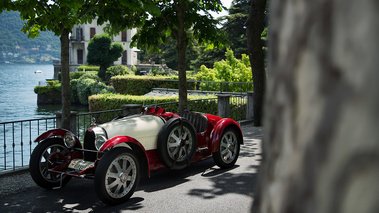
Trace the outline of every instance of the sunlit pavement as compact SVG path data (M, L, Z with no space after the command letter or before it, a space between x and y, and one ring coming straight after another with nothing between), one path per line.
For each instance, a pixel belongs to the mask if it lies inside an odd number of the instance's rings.
M165 170L152 173L151 178L142 179L137 189L129 201L117 206L109 206L105 205L97 198L93 186L93 180L73 179L64 188L55 190L45 190L37 186L33 186L23 191L5 196L0 197L0 212L114 212L221 212L249 212L253 201L253 190L256 185L256 181L257 169L260 163L261 155L261 139L263 135L261 128L255 128L250 124L242 124L245 145L241 146L240 155L235 167L227 170L222 170L218 167L214 165L212 158L192 164L190 167L183 170Z

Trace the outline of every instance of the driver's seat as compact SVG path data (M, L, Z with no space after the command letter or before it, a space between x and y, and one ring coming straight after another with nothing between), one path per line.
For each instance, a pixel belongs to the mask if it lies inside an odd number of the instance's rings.
M180 114L180 116L185 118L191 122L194 126L197 133L199 133L204 132L207 128L208 123L208 119L206 115L204 113L189 111L186 110L184 113Z

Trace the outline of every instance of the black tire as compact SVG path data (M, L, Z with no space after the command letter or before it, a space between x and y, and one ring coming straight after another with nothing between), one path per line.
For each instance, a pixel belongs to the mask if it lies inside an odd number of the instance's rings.
M126 148L114 148L103 156L100 161L96 169L94 181L95 191L100 200L106 204L111 205L116 205L127 201L131 197L135 190L139 182L140 178L140 169L139 164L137 158L134 153L130 149Z
M240 150L240 142L241 138L236 130L232 128L229 128L224 131L220 141L219 150L216 152L212 153L212 156L216 165L223 169L228 168L230 168L234 166L238 158Z
M68 159L67 156L70 155L70 151L64 146L62 139L54 138L50 138L52 139L47 139L37 145L33 151L30 159L29 166L30 173L32 178L36 184L43 188L48 189L52 189L58 187L63 186L68 183L72 176L62 175L60 174L48 172L48 169L64 163L68 163Z
M166 167L172 169L182 169L188 166L192 160L195 154L197 146L197 137L195 129L191 123L187 120L183 118L172 118L164 125L159 133L158 138L157 150L159 158ZM182 127L185 134L182 135Z

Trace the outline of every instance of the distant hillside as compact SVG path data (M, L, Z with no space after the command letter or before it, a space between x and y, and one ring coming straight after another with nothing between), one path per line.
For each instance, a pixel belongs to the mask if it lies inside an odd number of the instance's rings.
M8 62L13 63L52 63L52 58L60 58L60 39L51 32L40 32L40 36L33 39L32 38L28 38L26 34L21 31L24 22L20 19L19 12L12 11L10 12L3 11L0 15L0 63Z

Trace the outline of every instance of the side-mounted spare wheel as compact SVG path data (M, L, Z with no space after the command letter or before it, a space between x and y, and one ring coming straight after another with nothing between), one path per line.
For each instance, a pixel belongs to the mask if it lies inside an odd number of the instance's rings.
M131 197L135 190L139 182L140 178L140 169L138 160L133 151L127 148L123 148L115 148L111 150L102 157L96 169L94 181L95 191L100 200L109 205L116 205L122 203L126 201Z
M184 118L172 118L164 125L159 133L158 138L157 150L159 158L166 167L172 169L182 169L188 166L192 160L195 154L197 146L197 136L195 130L193 126L189 121Z

